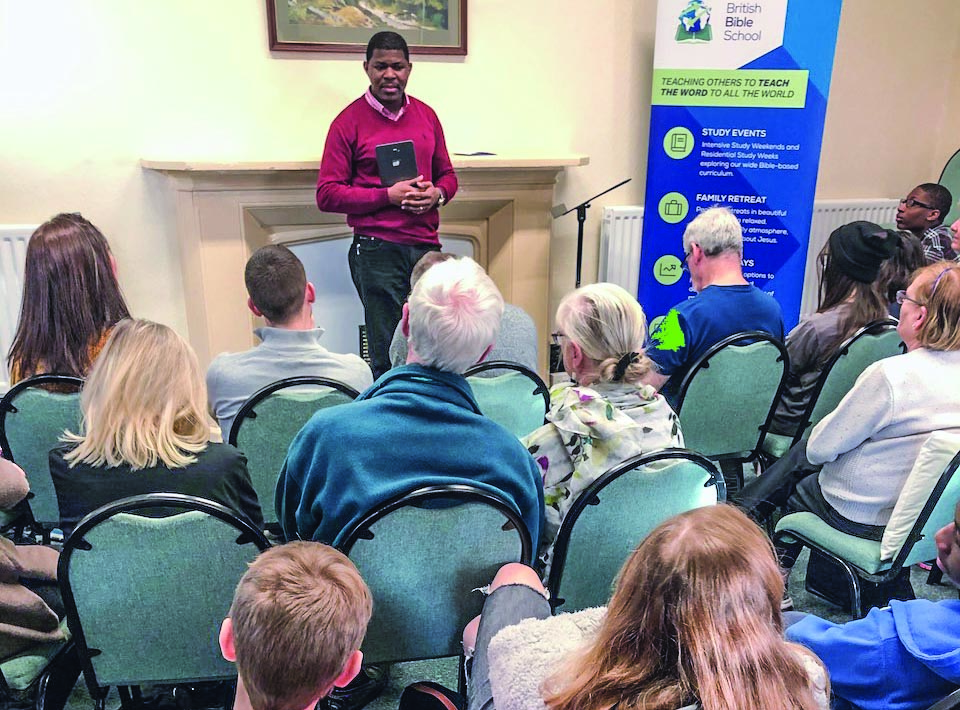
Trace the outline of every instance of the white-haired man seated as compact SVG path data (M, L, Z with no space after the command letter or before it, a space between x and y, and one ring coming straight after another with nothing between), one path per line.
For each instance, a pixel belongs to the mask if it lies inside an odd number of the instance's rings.
M657 367L642 379L660 390L671 405L675 405L681 381L693 363L713 345L738 332L758 330L769 333L779 339L783 339L783 321L780 306L772 297L747 282L742 273L743 243L741 224L728 208L710 208L700 214L687 225L683 237L683 248L693 290L698 294L672 308L651 333L646 353Z
M402 314L402 327L409 344L407 365L387 371L353 403L318 411L292 442L278 484L277 512L287 539L314 540L337 545L344 529L376 505L424 485L467 483L501 494L516 505L537 546L544 513L542 481L538 467L520 441L496 423L482 415L462 372L484 359L497 338L504 301L491 279L474 261L464 258L446 261L430 268L414 287Z

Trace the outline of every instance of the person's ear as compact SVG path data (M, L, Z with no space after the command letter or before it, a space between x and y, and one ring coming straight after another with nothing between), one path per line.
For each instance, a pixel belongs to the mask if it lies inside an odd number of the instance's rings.
M575 371L580 373L582 364L586 361L586 357L580 345L574 341L567 338L567 346L569 349L569 357Z
M363 653L359 650L355 650L348 659L343 669L338 677L333 682L334 687L342 688L347 686L359 674L362 665Z
M917 314L912 324L914 331L917 332L922 328L929 316L927 305L922 305L917 308Z
M363 69L365 73L368 72L368 61L365 60L363 63Z
M222 623L219 634L219 643L222 655L225 660L232 662L236 662L235 638L231 618L227 616Z
M402 307L401 327L401 331L405 339L409 339L409 305L405 302Z
M248 297L247 304L248 308L254 315L259 317L263 317L262 312L257 308L252 299L252 298Z
M307 282L305 290L305 302L309 304L315 303L316 297L316 293L314 285L310 282Z
M934 223L940 220L941 213L939 209L933 209L929 211L927 217L927 221Z

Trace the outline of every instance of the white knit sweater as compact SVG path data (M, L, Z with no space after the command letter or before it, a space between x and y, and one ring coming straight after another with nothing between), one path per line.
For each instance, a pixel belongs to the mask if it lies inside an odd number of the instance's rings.
M842 516L857 523L882 526L887 523L902 487L926 438L933 431L960 431L960 352L918 349L907 354L884 359L868 367L837 407L814 428L808 443L807 456L812 464L824 464L818 480L824 497Z

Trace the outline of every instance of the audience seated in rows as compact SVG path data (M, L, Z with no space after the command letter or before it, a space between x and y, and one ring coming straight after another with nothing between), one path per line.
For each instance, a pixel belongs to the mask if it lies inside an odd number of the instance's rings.
M59 504L63 532L67 536L83 516L108 503L129 496L158 492L182 493L211 499L230 507L260 528L263 524L261 509L242 454L229 445L209 442L214 422L207 412L206 390L196 356L188 344L169 327L143 320L123 320L114 327L81 392L82 427L79 433L66 432L64 439L67 443L50 451L49 464Z
M672 308L652 332L646 350L656 367L644 376L643 380L663 392L668 402L675 407L680 385L686 372L709 348L730 335L745 331L764 331L779 339L783 339L783 321L780 307L774 298L745 281L742 270L743 246L742 228L736 217L728 208L706 209L688 224L683 235L683 247L692 287L696 295Z
M335 688L345 688L360 670L362 655L359 649L372 613L372 602L370 592L353 563L340 552L320 543L297 541L263 551L244 574L237 587L228 617L222 624L219 639L224 658L237 664L238 680L234 710L311 710Z
M57 214L34 231L27 244L24 272L24 283L19 322L7 359L11 385L36 374L51 373L84 377L106 341L113 326L120 320L130 316L117 280L116 263L105 238L97 228L79 214Z
M291 250L281 245L268 245L257 250L246 263L244 278L249 297L246 305L253 314L264 318L267 326L254 330L261 343L241 353L223 353L216 357L208 368L206 379L211 408L219 422L224 441L228 438L234 418L247 398L263 387L283 378L309 375L338 380L359 391L366 389L372 382L372 374L368 365L356 355L332 353L320 344L324 331L315 325L312 307L315 300L314 285L307 281L303 264Z
M840 227L833 232L818 256L819 300L817 312L803 319L788 335L786 341L790 367L785 390L769 427L774 434L794 436L822 369L843 342L865 325L887 316L887 301L877 282L881 265L895 253L900 241L896 234L869 222L857 221Z
M880 290L887 302L887 313L893 317L899 319L901 305L897 303L896 296L897 292L906 289L909 284L912 274L927 263L921 242L916 236L909 232L897 232L898 246L892 257L883 262L877 281Z
M643 349L646 333L646 321L643 310L634 297L615 284L601 283L580 288L563 298L557 312L555 337L561 350L564 366L573 381L557 384L551 391L551 402L546 424L522 439L543 475L546 525L541 541L542 557L547 560L561 522L579 495L607 470L633 456L667 447L684 446L677 416L664 398L642 380L652 366Z
M944 186L934 183L924 183L914 188L905 198L901 199L896 216L896 225L898 229L910 232L921 240L925 255L928 264L944 260L956 260L960 254L951 246L952 236L949 226L942 224L950 210L953 198L949 190Z
M57 586L58 552L52 548L39 545L15 545L5 537L0 537L0 661L38 644L62 641L66 639L58 623L64 612ZM8 510L25 498L30 490L24 472L13 462L0 458L0 510Z
M906 291L901 293L902 312L898 330L909 352L881 360L867 367L836 409L815 426L809 438L796 444L786 455L741 491L736 500L756 519L765 520L779 506L788 512L811 511L843 533L879 541L901 490L925 439L934 431L960 431L960 388L953 386L960 363L960 265L942 261L919 270ZM791 569L802 545L798 543L779 548L782 566Z
M783 584L769 540L757 526L731 506L720 504L683 513L662 523L643 541L622 567L609 606L552 617L547 594L533 570L515 563L501 569L490 588L481 616L469 624L463 636L466 651L474 650L468 683L468 710L522 710L544 706L550 710L646 709L669 710L696 705L704 710L726 710L730 708L828 709L829 683L821 662L804 648L783 640L780 606Z
M486 360L515 362L535 372L538 368L537 357L537 331L532 319L523 309L505 302L497 341ZM427 269L439 263L457 257L453 254L436 251L428 251L415 264L410 277L411 289ZM391 367L400 367L407 363L408 342L398 322L389 349Z
M842 624L835 624L818 617L794 612L786 634L788 639L803 644L819 656L827 667L836 701L834 707L838 710L854 707L866 710L893 708L900 710L923 710L960 687L960 600L934 601L917 599L908 601L891 601L888 607L872 609L865 618ZM960 584L960 503L953 522L937 532L938 565L954 584Z
M409 343L407 366L389 370L354 402L317 412L291 443L278 485L277 511L286 538L336 543L339 533L376 505L420 486L462 482L497 491L515 504L537 545L543 521L543 492L539 469L520 441L501 426L483 416L462 373L488 355L496 339L503 307L502 297L493 282L474 261L464 257L435 265L420 278L403 308L401 325Z

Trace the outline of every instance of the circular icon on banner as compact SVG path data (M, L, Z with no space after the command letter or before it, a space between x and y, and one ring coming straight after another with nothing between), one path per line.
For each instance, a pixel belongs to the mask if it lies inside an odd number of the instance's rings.
M690 155L694 148L695 141L692 133L685 127L679 126L671 129L667 132L664 138L663 145L666 155L673 159L681 159Z
M680 259L673 255L665 255L656 260L653 267L654 276L658 283L669 286L675 284L681 277L683 271Z
M665 222L671 224L675 224L683 220L688 215L689 205L687 200L681 193L675 192L669 192L660 199L658 206L658 212L661 219Z

